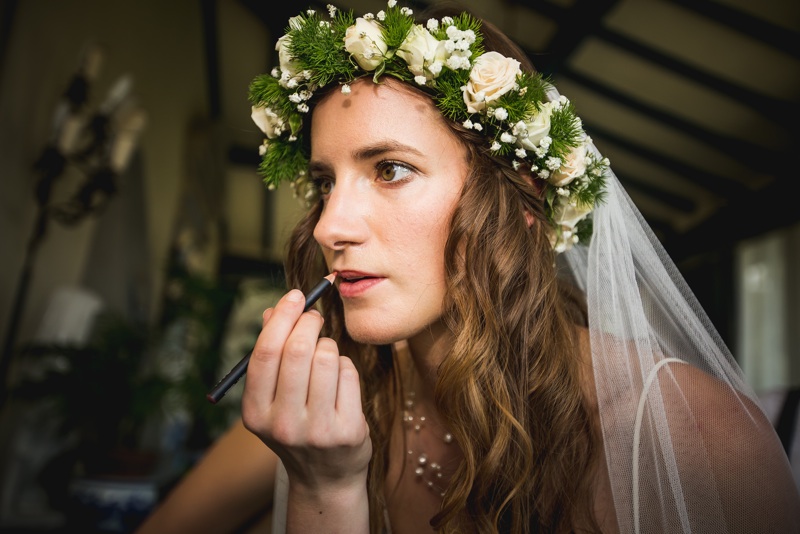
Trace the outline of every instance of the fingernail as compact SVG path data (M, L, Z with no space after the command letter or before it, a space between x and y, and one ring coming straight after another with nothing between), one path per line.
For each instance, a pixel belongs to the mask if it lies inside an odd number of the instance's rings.
M303 300L303 296L302 292L296 289L293 289L288 293L286 297L288 301L295 302L299 302Z

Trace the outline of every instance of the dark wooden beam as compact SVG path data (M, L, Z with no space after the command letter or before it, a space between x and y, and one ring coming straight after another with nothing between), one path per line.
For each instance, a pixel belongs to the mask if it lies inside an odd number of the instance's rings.
M646 61L687 79L696 84L700 84L730 99L735 100L753 110L786 129L796 127L797 119L800 114L797 102L791 102L783 100L761 93L719 77L706 70L698 68L646 45L636 40L605 28L601 28L595 33L595 37L637 56Z
M772 23L765 19L760 18L720 3L708 0L670 0L675 4L699 14L764 43L776 49L789 54L800 60L800 33Z
M209 117L213 120L220 119L222 112L220 82L218 31L217 0L200 0L204 40L204 48L206 60L206 73L208 89L209 109Z
M746 197L741 198L724 206L708 219L688 232L665 241L664 245L677 263L695 255L705 253L711 250L723 250L733 248L740 241L756 237L777 229L791 226L800 223L800 211L797 207L797 196L787 192L786 182L777 181Z
M773 174L783 167L783 158L780 151L719 133L705 128L699 124L682 118L673 113L659 109L594 79L567 67L563 67L559 76L568 78L592 91L618 103L646 118L674 129L716 150L729 155L741 162L743 166L762 172Z
M534 54L527 52L534 61L538 70L547 75L553 75L560 72L567 60L586 38L595 33L602 25L604 16L615 7L619 0L576 0L570 7L564 7L545 1L532 1L518 1L514 3L538 13L554 21L557 27L557 31L547 46L546 54L541 51Z
M668 171L681 176L695 183L701 187L724 199L744 197L750 194L752 190L725 176L712 173L703 169L689 165L666 154L648 148L634 140L619 135L598 124L584 121L585 130L597 142L604 140L621 147L637 156L663 168Z
M5 71L4 66L8 48L8 43L10 39L11 31L17 8L18 0L3 0L0 4L0 77Z

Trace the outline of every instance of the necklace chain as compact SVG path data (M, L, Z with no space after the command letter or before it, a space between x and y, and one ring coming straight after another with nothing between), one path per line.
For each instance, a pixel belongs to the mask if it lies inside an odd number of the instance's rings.
M442 466L439 462L431 461L426 452L419 449L415 451L409 448L407 452L408 457L414 466L414 473L428 488L443 497L445 493L446 485L443 479ZM418 438L414 441L419 442L418 434L424 429L427 419L424 415L418 415L415 410L415 391L408 391L403 412L403 422L407 435L407 442L410 447L410 434ZM453 435L447 431L441 438L444 443L450 445L453 441Z

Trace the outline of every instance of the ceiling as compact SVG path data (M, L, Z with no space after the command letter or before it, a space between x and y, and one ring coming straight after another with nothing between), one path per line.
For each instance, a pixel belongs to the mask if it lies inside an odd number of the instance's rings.
M737 241L800 221L800 213L792 193L799 174L791 160L799 147L797 128L800 105L800 2L794 0L576 0L466 0L460 4L499 26L528 52L539 70L551 76L561 92L573 101L587 131L612 166L631 197L676 262L717 246L729 246ZM299 4L290 1L268 6L264 0L240 0L277 35L283 34L287 19L298 11ZM338 8L351 9L358 15L383 9L386 0L347 0L336 2ZM403 3L418 12L430 3L417 1ZM324 3L304 5L324 9Z

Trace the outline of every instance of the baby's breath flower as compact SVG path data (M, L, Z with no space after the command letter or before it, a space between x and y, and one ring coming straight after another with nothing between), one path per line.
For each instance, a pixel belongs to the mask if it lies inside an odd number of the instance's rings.
M428 30L433 31L437 30L439 26L439 22L436 18L431 18L426 21L426 26Z
M512 163L512 167L515 169L513 170L518 170L520 166L520 162L516 160L513 160Z
M453 69L456 70L462 69L463 70L468 70L471 68L471 64L470 60L468 56L464 56L453 54L448 60L448 67L451 63Z
M334 18L336 13L337 9L334 5L330 4L328 4L327 7L329 15L332 18Z
M523 159L527 157L527 152L522 148L517 148L515 151L515 155L520 158L524 158Z
M501 149L501 145L499 142L495 141L493 141L490 148L491 148L492 151L496 152L500 150Z
M413 12L410 8L404 7L402 8L401 9L401 13L405 15L410 17L412 14L413 16Z
M425 76L421 75L414 77L414 80L418 85L422 86L426 85L427 79Z
M461 125L467 129L473 129L474 125L471 120L467 119Z
M391 8L396 6L397 2L396 0L388 0L387 6Z
M503 143L510 144L516 142L516 137L512 135L507 132L503 132L501 135L500 139Z
M562 161L560 158L554 157L548 157L545 163L548 169L553 170L555 170L562 166Z
M297 108L299 112L303 113L307 113L309 110L309 106L305 103L300 103L302 104L298 104Z
M342 94L344 94L346 95L351 93L351 89L350 85L345 83L345 84L342 85L341 90Z

